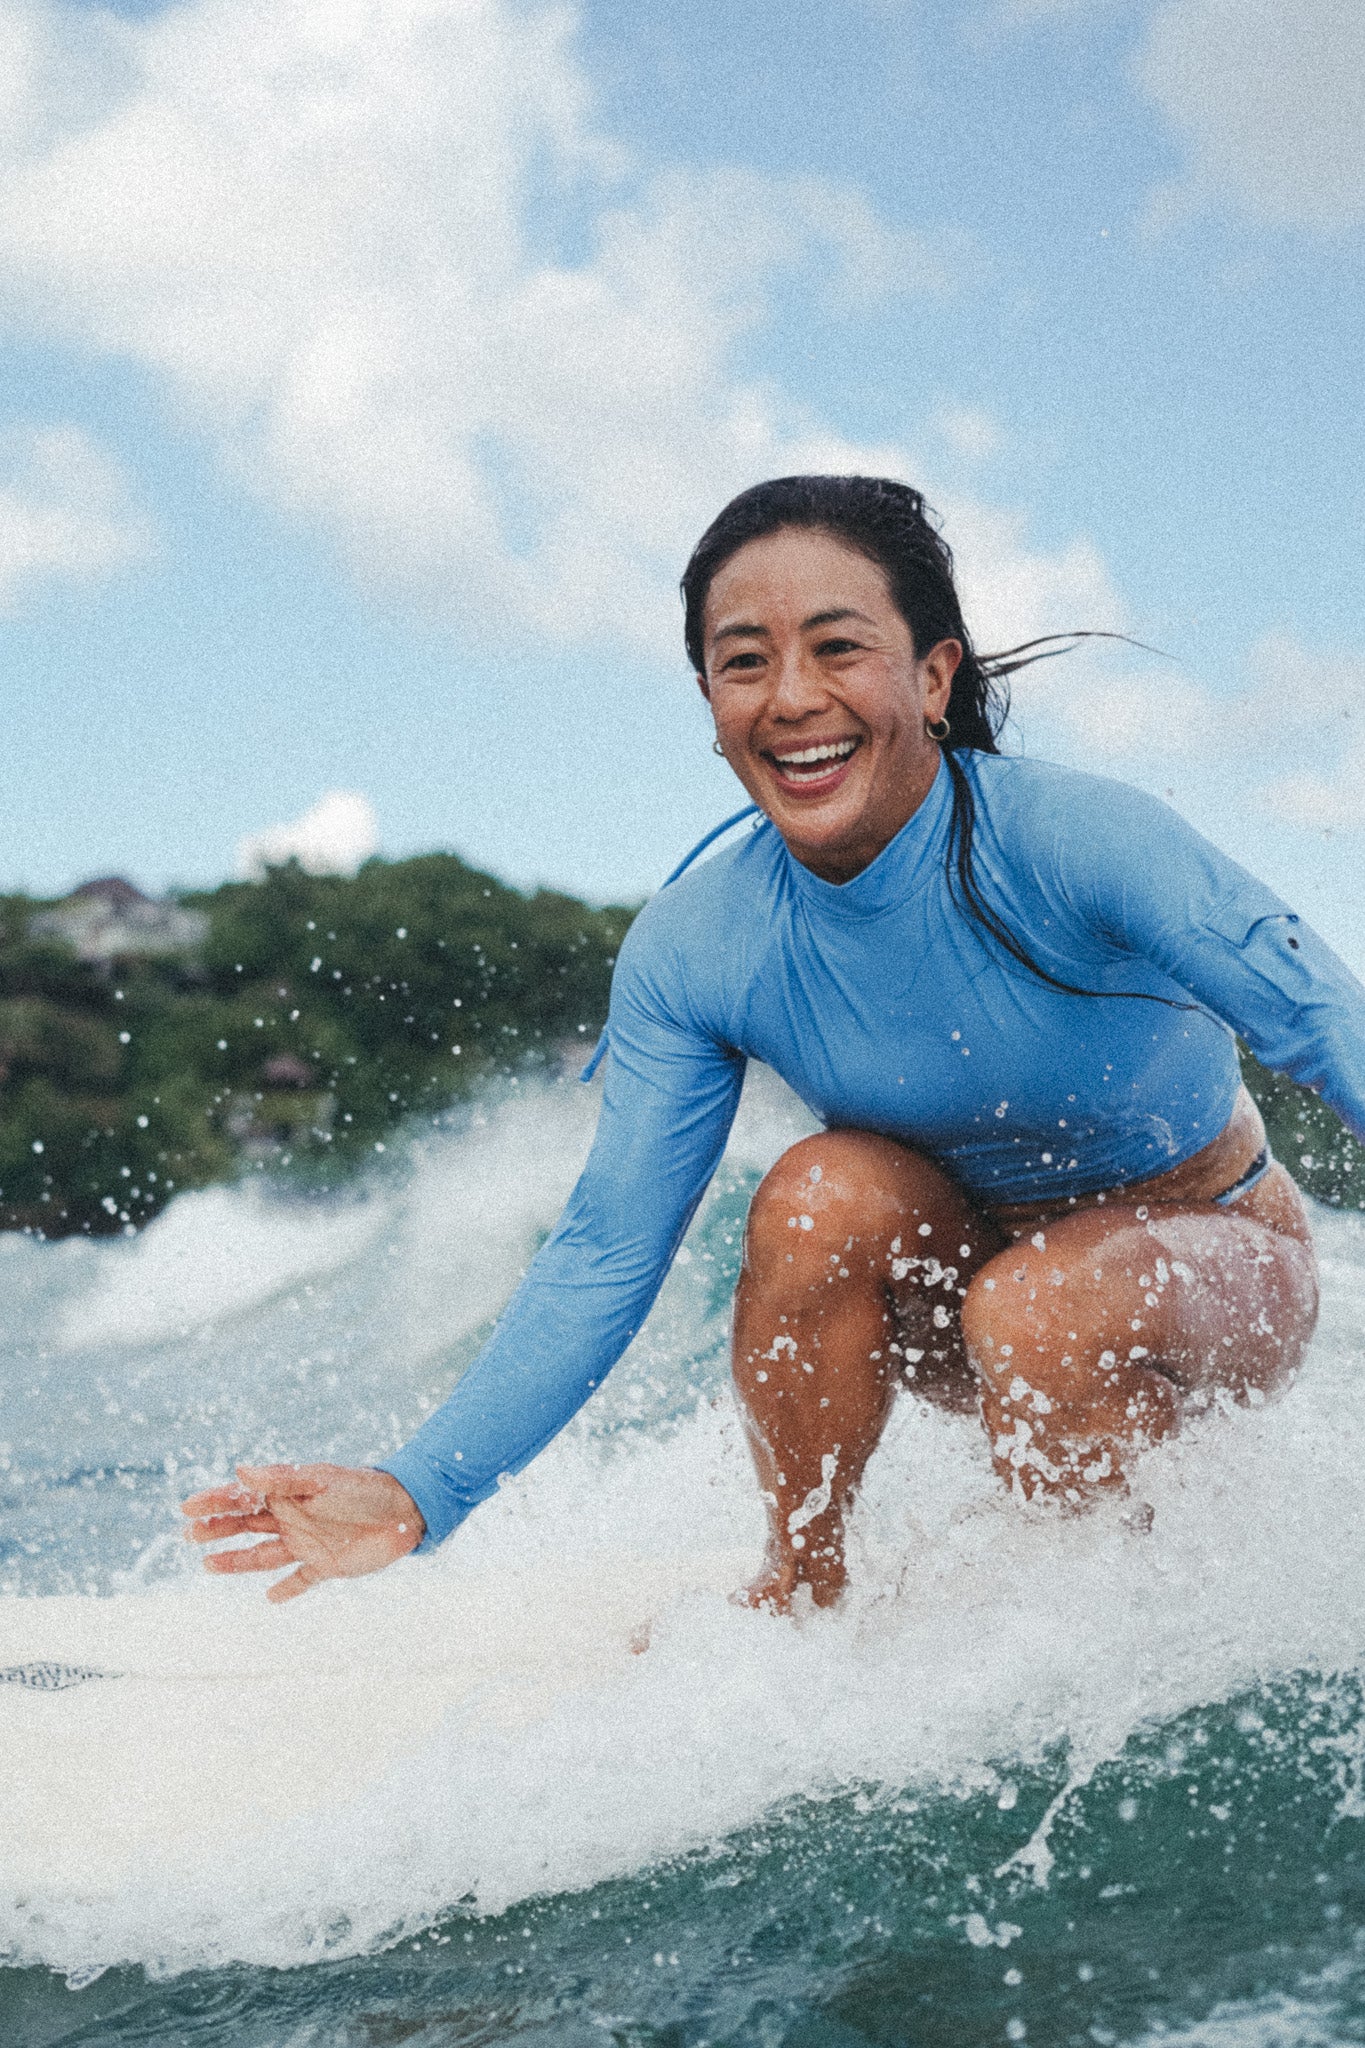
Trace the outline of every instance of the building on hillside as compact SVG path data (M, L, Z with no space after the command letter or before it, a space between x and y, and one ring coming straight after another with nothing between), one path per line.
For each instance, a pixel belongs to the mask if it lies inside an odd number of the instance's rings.
M154 955L193 953L202 943L208 931L208 917L168 899L151 899L121 877L104 877L82 884L61 902L35 915L29 924L32 936L53 938L70 946L83 961L108 967L117 959Z

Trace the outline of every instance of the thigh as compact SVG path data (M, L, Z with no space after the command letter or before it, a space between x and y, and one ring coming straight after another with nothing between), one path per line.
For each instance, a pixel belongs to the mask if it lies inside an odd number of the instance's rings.
M1088 1361L1119 1374L1127 1367L1161 1375L1177 1390L1181 1406L1199 1406L1221 1388L1240 1400L1263 1398L1281 1388L1299 1367L1318 1313L1316 1263L1301 1197L1282 1167L1236 1206L1108 1203L1064 1216L1004 1250L982 1268L972 1284L965 1320L974 1363L988 1380L1005 1381L1017 1372L1054 1401L1073 1401Z
M803 1140L784 1154L757 1190L749 1214L736 1320L737 1360L760 1338L766 1347L773 1309L826 1323L854 1314L859 1299L873 1302L890 1335L874 1338L878 1358L885 1340L894 1375L931 1401L958 1409L974 1407L977 1386L961 1339L961 1307L972 1278L1005 1242L1001 1232L932 1159L890 1138L859 1130L833 1129Z

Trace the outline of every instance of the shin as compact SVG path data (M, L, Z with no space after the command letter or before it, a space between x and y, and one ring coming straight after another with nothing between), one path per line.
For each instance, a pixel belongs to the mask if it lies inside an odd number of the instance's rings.
M771 1525L767 1564L749 1597L785 1607L797 1585L807 1584L817 1604L832 1604L845 1584L844 1536L848 1510L904 1373L931 1397L963 1405L971 1385L960 1342L957 1312L970 1275L995 1245L953 1184L932 1163L887 1140L857 1132L833 1132L803 1141L780 1159L754 1196L734 1317L734 1379Z

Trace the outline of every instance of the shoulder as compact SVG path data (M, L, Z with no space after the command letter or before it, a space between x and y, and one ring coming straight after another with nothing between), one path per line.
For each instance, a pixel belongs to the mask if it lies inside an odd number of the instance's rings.
M772 892L785 850L775 831L765 821L757 832L748 826L716 853L709 853L683 875L659 890L636 917L627 941L642 950L666 950L677 945L686 948L700 939L711 947L737 925L759 915Z
M1129 783L1040 761L976 755L970 771L982 816L1008 870L1027 870L1052 897L1089 909L1101 922L1126 929L1161 918L1178 922L1216 921L1230 905L1234 915L1263 916L1284 908L1278 896L1204 836L1168 803Z
M1118 864L1126 869L1134 859L1150 859L1160 867L1191 864L1233 865L1168 803L1127 782L1030 758L974 754L964 763L976 797L978 814L1006 858L1026 859L1040 876L1047 872L1077 879L1090 871L1098 875Z
M706 987L723 988L751 956L753 943L770 929L770 915L785 851L775 831L765 823L758 831L745 827L736 838L658 891L635 918L619 952L618 978L678 995L685 988L693 999Z
M974 753L962 757L982 810L999 826L1011 825L1050 840L1089 830L1107 834L1142 826L1154 831L1190 832L1190 828L1168 804L1129 783L1035 758Z

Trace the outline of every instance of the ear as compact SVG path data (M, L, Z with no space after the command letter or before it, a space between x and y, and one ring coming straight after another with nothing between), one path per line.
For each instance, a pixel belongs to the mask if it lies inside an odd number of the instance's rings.
M706 677L699 673L696 678L701 694L708 705L711 701L711 694Z
M940 720L946 713L954 678L963 656L962 643L950 638L939 641L923 658L921 665L925 686L925 715L932 723Z

